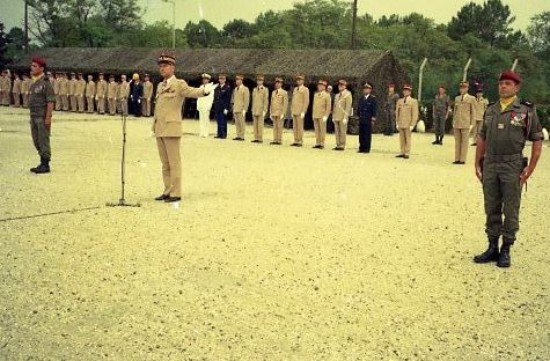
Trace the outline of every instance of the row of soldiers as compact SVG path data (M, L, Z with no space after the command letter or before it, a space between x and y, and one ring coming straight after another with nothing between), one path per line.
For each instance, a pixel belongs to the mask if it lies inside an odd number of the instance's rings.
M99 72L97 82L92 74L88 74L86 82L82 73L74 73L58 72L54 74L47 72L46 77L52 84L55 96L55 110L62 111L83 112L115 115L116 113L128 115L128 103L133 110L132 114L148 116L152 116L152 107L153 85L148 74L144 75L144 81L142 84L138 74L134 74L129 83L125 74L120 75L120 81L116 81L116 75L110 75L107 82L104 74ZM0 79L0 105L28 108L30 86L32 82L31 78L25 73L21 76L16 73L11 77L8 71L4 70Z

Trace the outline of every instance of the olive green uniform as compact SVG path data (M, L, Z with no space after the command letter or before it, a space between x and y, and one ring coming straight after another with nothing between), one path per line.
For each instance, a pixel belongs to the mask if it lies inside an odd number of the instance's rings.
M448 110L450 106L450 97L446 94L440 96L439 94L435 96L433 104L433 111L434 131L435 135L443 139L446 129L446 123Z
M43 161L49 162L51 157L50 140L50 130L47 129L45 123L45 119L47 108L47 104L55 102L56 98L54 93L52 84L50 82L45 76L42 76L31 83L29 91L30 91L29 105L30 111L30 124L32 137L34 145Z
M490 239L502 236L504 244L513 244L516 238L516 233L519 229L519 212L521 197L520 175L524 168L522 151L527 140L532 141L539 141L543 139L542 127L533 104L528 102L521 102L517 97L514 102L502 110L499 102L490 104L487 108L479 135L486 143L486 150L483 165L483 188L486 218L486 233Z

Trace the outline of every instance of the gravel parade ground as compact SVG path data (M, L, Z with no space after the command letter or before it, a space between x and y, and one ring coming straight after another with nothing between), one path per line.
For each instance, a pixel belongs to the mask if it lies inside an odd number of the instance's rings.
M179 205L153 201L163 190L156 140L151 137L151 118L128 118L126 200L142 207L108 207L105 202L118 202L120 195L121 117L54 112L52 131L52 173L38 176L28 171L40 161L31 140L27 110L2 107L0 117L0 360L206 360L211 361L308 360L550 360L550 210L549 206L550 150L545 141L542 158L522 198L520 232L512 253L512 268L473 264L472 257L486 249L482 192L473 170L474 147L470 147L466 166L454 165L454 139L447 134L444 146L431 146L432 134L413 134L411 160L395 159L400 144L397 136L374 135L372 154L357 154L357 136L349 136L346 152L333 152L334 135L327 135L327 150L312 149L315 134L307 131L303 149L291 147L292 130L285 130L283 147L271 146L272 130L266 127L265 144L252 144L252 124L247 127L246 142L198 138L198 121L185 120L181 151L183 162L183 199ZM229 138L234 136L234 125L229 126Z

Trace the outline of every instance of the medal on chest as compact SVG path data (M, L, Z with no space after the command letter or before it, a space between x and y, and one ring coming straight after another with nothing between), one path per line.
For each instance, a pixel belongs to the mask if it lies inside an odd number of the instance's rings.
M522 112L517 113L514 111L512 111L511 116L511 122L510 120L511 125L515 126L524 127L525 125L526 113L520 113Z

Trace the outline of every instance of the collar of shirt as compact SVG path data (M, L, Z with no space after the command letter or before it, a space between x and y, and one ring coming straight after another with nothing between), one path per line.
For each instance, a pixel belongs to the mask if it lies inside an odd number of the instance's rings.
M500 101L501 111L503 111L511 105L517 100L517 96L514 96L510 98L501 98Z
M165 81L166 85L169 85L171 81L172 82L174 79L175 81L175 75L173 75L169 78L164 80L164 83Z
M367 94L366 96L365 94L365 99L368 99L370 95L371 94Z
M43 78L44 78L44 74L42 74L38 76L32 76L31 78L33 83Z

